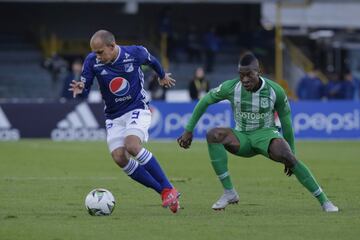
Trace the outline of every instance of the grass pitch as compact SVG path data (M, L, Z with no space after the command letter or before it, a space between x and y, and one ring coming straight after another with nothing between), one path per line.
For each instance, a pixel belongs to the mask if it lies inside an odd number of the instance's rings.
M160 206L160 197L153 191L145 188L129 179L111 160L104 142L53 142L45 140L28 140L13 143L7 142L0 142L0 240L37 239L65 240L70 239L122 239L166 240L259 239L347 239L360 239L360 142L297 142L298 157L307 164L333 202L341 208L341 212L332 214L322 212L318 203L297 181L295 177L288 178L282 173L283 166L260 156L246 159L229 156L229 166L233 181L240 195L240 204L227 207L226 211L216 212L211 209L211 205L222 193L220 185L210 165L208 158L206 144L202 142L194 142L190 150L179 149L175 143L155 142L149 143L146 147L156 155L172 182L182 193L181 204L183 208L177 216ZM91 217L84 208L84 198L89 191L97 187L108 188L114 195L117 202L113 214L108 217Z

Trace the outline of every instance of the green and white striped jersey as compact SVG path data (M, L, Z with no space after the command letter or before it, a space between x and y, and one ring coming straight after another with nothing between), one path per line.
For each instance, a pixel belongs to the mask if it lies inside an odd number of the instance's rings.
M260 77L262 84L260 88L257 92L248 92L242 85L239 78L228 80L209 92L198 102L188 123L185 127L185 130L191 132L193 131L198 121L209 105L210 105L223 100L229 100L234 114L234 119L236 124L235 129L242 132L248 132L264 128L271 128L275 127L275 120L274 113L277 112L280 120L284 138L289 144L293 152L295 153L294 138L291 121L291 115L289 103L285 93L282 87L276 83L263 77Z
M276 83L266 78L260 77L262 84L259 90L255 92L250 92L245 89L238 78L226 81L216 88L211 90L208 94L209 96L210 104L226 99L230 101L233 111L236 125L235 129L239 131L251 131L263 128L268 128L275 127L274 116L274 112L277 111L280 115L284 115L290 112L288 101L283 89Z

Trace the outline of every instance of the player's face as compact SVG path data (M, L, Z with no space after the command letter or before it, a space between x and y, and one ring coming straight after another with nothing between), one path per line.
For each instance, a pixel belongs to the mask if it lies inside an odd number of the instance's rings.
M239 72L240 76L240 80L243 86L247 91L254 92L258 90L260 80L259 77L259 71L245 68L242 69L241 68Z
M108 45L104 44L92 44L92 46L91 47L93 52L95 53L97 58L101 63L106 63L104 64L111 62L116 57L115 54L115 44Z

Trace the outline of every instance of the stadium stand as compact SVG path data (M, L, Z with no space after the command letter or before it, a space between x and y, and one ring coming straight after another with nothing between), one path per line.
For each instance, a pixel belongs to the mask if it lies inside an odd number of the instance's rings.
M42 57L41 51L28 41L25 36L17 34L2 34L0 36L0 80L1 84L0 93L0 98L9 98L7 99L16 98L51 98L52 94L51 90L51 79L49 73L41 67Z

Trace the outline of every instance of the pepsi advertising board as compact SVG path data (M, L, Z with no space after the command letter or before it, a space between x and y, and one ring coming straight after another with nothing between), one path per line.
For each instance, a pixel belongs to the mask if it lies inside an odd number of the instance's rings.
M309 102L297 102L291 104L292 110L292 120L295 137L299 139L303 138L308 139L360 139L360 102L346 101L315 102Z
M354 139L360 139L360 103L349 101L336 101L332 102L291 102L293 128L296 139ZM178 137L183 131L195 105L194 103L180 104L154 103L152 108L154 120L150 129L150 135L154 138L169 138L173 139ZM206 131L214 127L220 126L225 127L234 127L234 122L231 109L229 103L220 103L210 106L199 121L194 131L194 136L198 138L206 138Z
M152 121L149 132L151 138L170 139L175 139L182 134L196 104L194 103L174 103L154 102L150 105L150 109L152 112ZM230 127L234 126L234 122L231 108L229 103L218 103L210 106L200 119L197 124L194 130L194 136L197 138L206 138L206 132L212 128L217 127Z
M102 104L90 104L86 102L71 102L67 103L8 103L0 104L0 141L15 141L24 138L50 138L55 141L91 141L106 140L106 135ZM331 140L341 139L360 140L360 102L335 101L333 102L291 102L294 135L298 139L308 139ZM149 131L151 139L163 139L174 140L182 134L195 106L195 103L178 103L152 102L150 106L152 113L152 121ZM234 121L229 103L219 103L210 106L199 121L194 131L195 138L205 139L207 130L216 127L234 127Z

